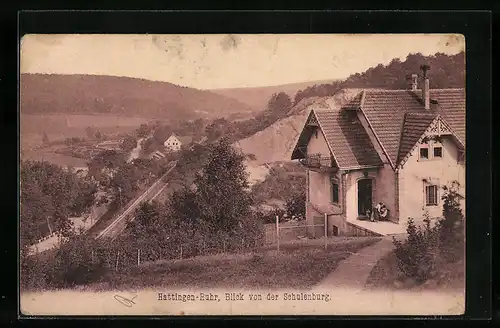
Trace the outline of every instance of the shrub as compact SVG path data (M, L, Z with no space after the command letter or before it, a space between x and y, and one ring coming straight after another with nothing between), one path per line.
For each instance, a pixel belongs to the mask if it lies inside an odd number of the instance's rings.
M460 207L460 202L464 197L458 193L460 186L457 181L453 181L450 186L443 186L444 193L442 197L443 201L443 218L438 223L438 227L440 234L441 249L443 258L450 262L456 261L462 254L464 250L464 216Z
M99 280L104 274L106 270L104 262L96 257L94 260L92 253L94 249L98 249L98 245L91 237L85 236L75 236L68 241L61 244L50 264L46 274L47 276L49 285L60 288L69 287L86 284Z
M419 284L431 278L436 275L436 267L444 261L449 262L454 262L458 260L463 256L464 250L464 216L460 207L460 201L464 197L458 193L460 185L454 180L450 186L443 186L444 193L442 197L443 201L443 217L439 219L436 225L431 228L431 222L428 216L424 219L425 227L417 227L412 218L409 218L407 232L408 236L406 241L399 241L393 238L398 267L406 277L414 278Z
M395 246L395 254L397 258L398 267L405 276L415 279L417 283L422 283L436 275L436 266L438 261L439 251L439 234L437 226L431 227L431 222L427 217L424 221L426 226L422 227L416 227L413 219L409 217L407 231L408 237L406 241L402 241L396 240L393 236L393 242Z
M305 219L305 215L306 215L305 211L306 205L306 196L305 192L297 192L287 199L286 204L286 211L287 215L291 218L295 217L299 220L301 220Z

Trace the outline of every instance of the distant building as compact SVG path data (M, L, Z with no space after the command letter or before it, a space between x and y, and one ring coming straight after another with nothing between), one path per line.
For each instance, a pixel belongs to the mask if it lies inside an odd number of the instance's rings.
M152 159L159 160L165 158L165 154L163 154L163 153L159 151L156 151L154 152L150 155L151 160Z
M186 136L185 137L177 136L173 133L164 143L165 148L166 148L171 151L178 151L180 150L182 145L187 145L191 143L192 141L192 137Z

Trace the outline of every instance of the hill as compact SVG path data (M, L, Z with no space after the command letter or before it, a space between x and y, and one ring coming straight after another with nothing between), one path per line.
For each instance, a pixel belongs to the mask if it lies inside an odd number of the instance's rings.
M309 112L308 106L314 102L318 106L327 105L331 107L341 106L363 88L405 89L409 87L406 75L413 73L420 73L420 64L429 63L431 67L429 74L431 88L440 88L465 87L465 63L464 52L451 56L442 54L426 57L419 54L409 54L405 62L395 59L387 66L379 65L361 74L357 73L342 81L330 84L316 85L297 92L295 99L295 104L285 117L278 120L271 125L252 135L235 143L244 153L256 155L256 160L249 164L256 166L275 161L288 161L305 119Z
M178 86L167 82L159 82L133 78L123 77L87 75L22 74L20 79L21 109L22 114L45 114L50 113L73 114L110 114L133 117L171 119L191 119L200 117L209 118L224 116L237 113L247 113L253 111L250 107L234 99L230 98L204 90Z
M239 101L244 103L251 108L256 111L264 110L269 100L274 93L284 92L293 98L297 91L319 84L332 83L334 79L329 80L313 81L298 83L294 83L281 85L260 87L240 88L212 89L211 92L227 97L239 100Z

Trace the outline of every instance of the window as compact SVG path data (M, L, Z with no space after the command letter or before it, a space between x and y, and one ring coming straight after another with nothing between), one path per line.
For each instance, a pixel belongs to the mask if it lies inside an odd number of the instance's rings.
M433 154L434 158L442 158L442 147L434 147L433 150Z
M429 158L429 153L428 148L420 148L420 159L424 159L425 160Z
M429 185L425 187L426 206L436 206L438 205L437 192L437 186L435 185Z
M338 182L334 181L331 181L331 202L335 204L338 204L339 202L339 187Z

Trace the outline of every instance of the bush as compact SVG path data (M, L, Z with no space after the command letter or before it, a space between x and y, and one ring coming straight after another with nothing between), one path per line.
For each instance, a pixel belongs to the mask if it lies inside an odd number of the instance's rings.
M443 217L438 220L437 224L431 227L431 221L428 216L424 219L425 227L417 227L414 223L413 219L409 217L407 232L408 236L406 241L399 241L393 238L398 266L404 275L414 279L420 283L432 278L437 274L436 269L442 262L455 262L463 256L464 252L464 216L460 207L460 200L464 198L458 192L460 185L455 181L449 186L443 186L444 193L442 197L443 201Z
M306 215L305 211L306 207L306 193L302 191L303 192L297 192L295 193L290 197L286 200L286 211L287 215L291 218L296 218L299 220L304 220Z
M453 262L459 259L463 255L464 249L464 216L460 207L460 202L464 197L458 193L460 186L458 182L454 181L450 186L444 186L443 188L444 192L442 198L444 202L443 205L443 218L438 223L440 234L441 250L444 259L449 262Z
M397 258L397 263L399 268L404 275L415 279L418 283L422 283L431 278L436 274L436 270L437 258L439 254L439 233L436 226L432 227L429 219L425 218L425 227L417 227L412 218L409 218L407 231L408 237L406 241L402 241L396 240L393 236L393 242L395 246L395 254Z
M61 244L54 257L48 273L48 281L51 286L60 288L73 287L78 285L82 285L99 280L106 272L106 268L103 260L92 254L98 247L97 243L91 237L85 236L74 236L72 239Z

